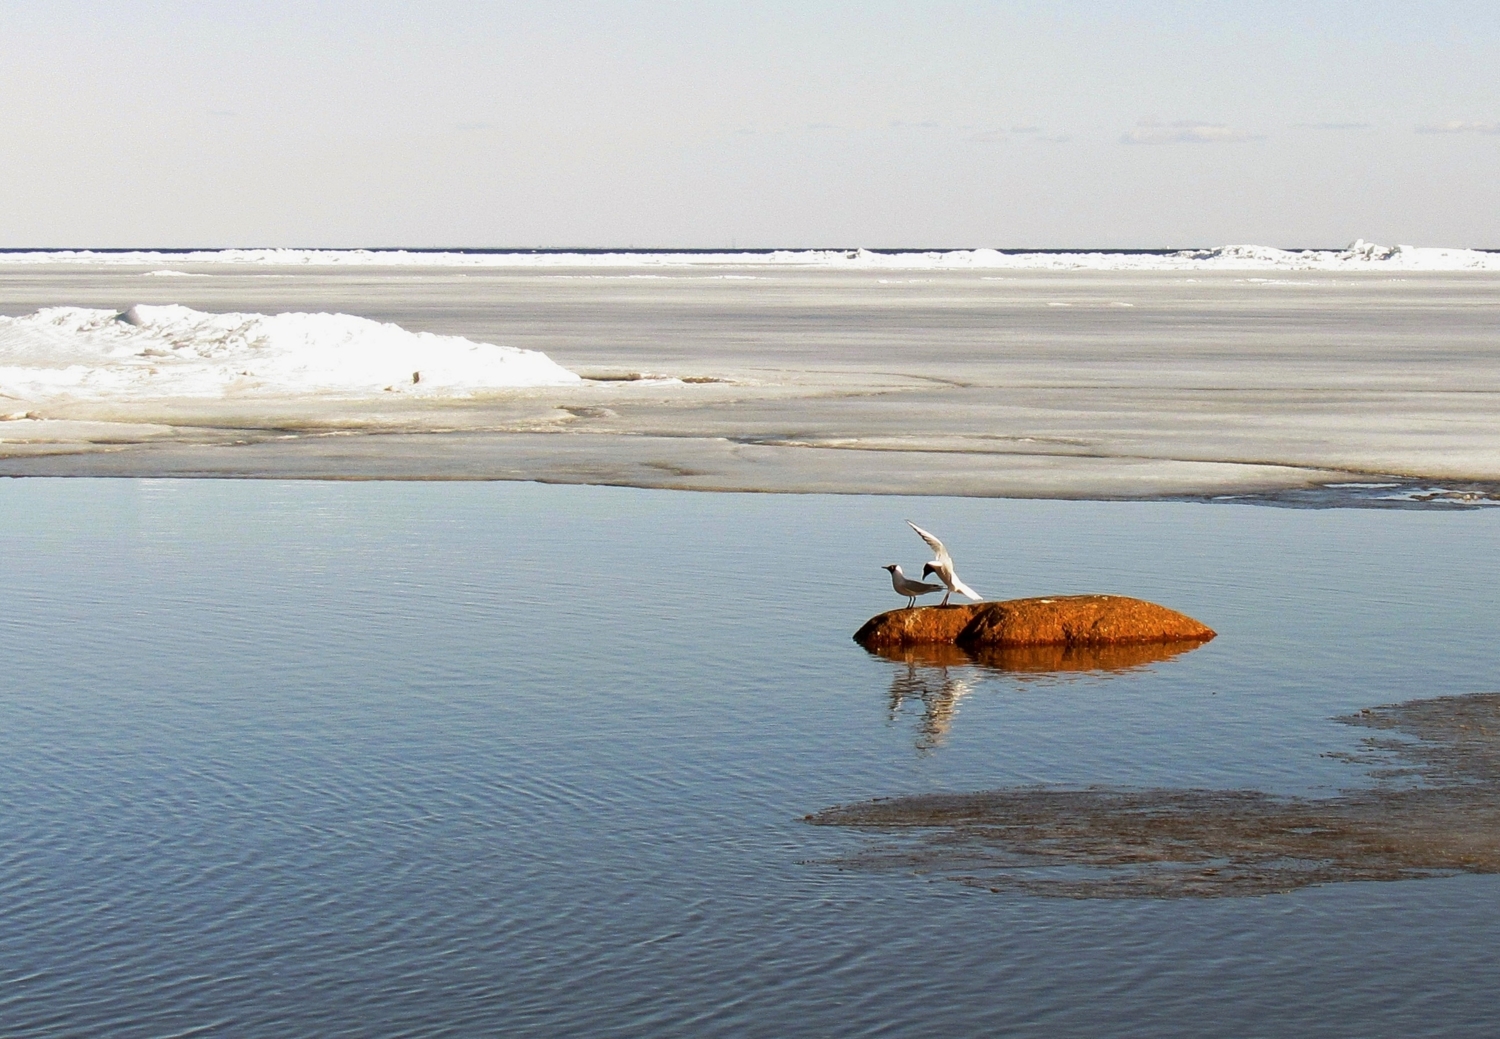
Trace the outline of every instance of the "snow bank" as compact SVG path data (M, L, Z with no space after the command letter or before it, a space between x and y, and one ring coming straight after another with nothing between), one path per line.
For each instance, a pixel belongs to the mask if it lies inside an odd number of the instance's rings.
M1207 250L1184 251L1172 256L1205 268L1228 269L1355 270L1500 270L1500 253L1463 249L1414 247L1407 245L1385 246L1366 242L1361 238L1342 251L1306 250L1293 252L1269 247L1249 245L1226 246Z
M326 395L336 397L363 397L394 393L432 397L463 397L503 389L578 383L580 377L553 362L543 353L424 333L345 314L208 314L180 306L137 306L124 312L66 307L47 308L23 317L0 317L0 397L29 401L66 399L109 400L186 397Z
M1170 252L1005 252L989 249L913 252L875 252L868 250L786 250L751 252L419 252L396 250L233 249L177 253L68 251L0 253L0 264L87 264L110 265L224 264L308 267L351 266L400 266L474 268L776 267L781 266L890 269L1083 270L1300 270L1500 271L1500 253L1467 249L1376 245L1359 240L1342 250L1289 251L1265 246L1241 245Z

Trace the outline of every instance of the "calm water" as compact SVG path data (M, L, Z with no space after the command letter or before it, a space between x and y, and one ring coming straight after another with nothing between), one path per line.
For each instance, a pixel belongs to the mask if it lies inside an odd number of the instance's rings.
M1237 506L717 495L505 484L16 481L0 484L0 1033L7 1036L870 1035L1488 1035L1500 968L1500 877L1342 885L1271 897L1204 901L1068 901L984 892L919 876L844 872L822 863L871 839L799 822L805 812L869 796L1032 783L1255 787L1284 793L1325 792L1364 778L1326 752L1352 749L1360 735L1329 716L1393 700L1500 688L1499 513L1311 512ZM899 605L878 566L924 560L908 516L947 540L969 582L991 597L1104 590L1162 601L1214 625L1221 637L1195 652L1127 674L1040 678L971 671L919 672L864 654L848 637L869 614Z

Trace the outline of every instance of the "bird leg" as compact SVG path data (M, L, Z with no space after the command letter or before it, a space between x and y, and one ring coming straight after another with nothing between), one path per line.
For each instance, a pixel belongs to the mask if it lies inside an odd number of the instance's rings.
M949 597L952 595L951 590L945 595L944 599L940 605L945 606L949 604Z

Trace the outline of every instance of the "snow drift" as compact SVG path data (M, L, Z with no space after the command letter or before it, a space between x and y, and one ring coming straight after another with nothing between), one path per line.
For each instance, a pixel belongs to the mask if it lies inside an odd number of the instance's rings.
M68 307L47 308L23 317L0 317L0 396L25 401L69 399L124 400L185 397L298 396L366 397L395 393L428 397L461 397L514 388L573 384L581 379L542 353L422 332L346 314L209 314L185 307L137 305L124 312Z

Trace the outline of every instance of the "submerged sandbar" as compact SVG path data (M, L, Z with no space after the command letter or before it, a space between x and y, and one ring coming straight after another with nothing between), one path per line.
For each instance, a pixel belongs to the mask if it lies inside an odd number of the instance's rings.
M885 798L830 808L807 817L814 825L852 827L888 838L837 861L844 868L916 872L983 888L1061 897L1159 898L1261 895L1332 882L1418 879L1466 873L1500 873L1500 693L1486 693L1405 702L1362 711L1336 720L1374 730L1358 760L1369 766L1377 785L1324 798L1278 796L1255 790L1089 788L1076 790L1037 787Z

